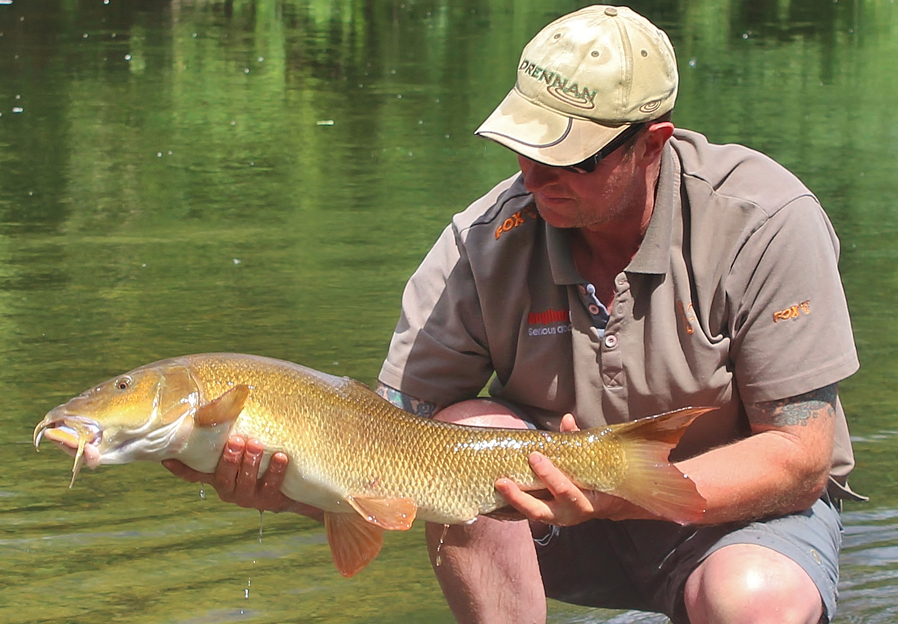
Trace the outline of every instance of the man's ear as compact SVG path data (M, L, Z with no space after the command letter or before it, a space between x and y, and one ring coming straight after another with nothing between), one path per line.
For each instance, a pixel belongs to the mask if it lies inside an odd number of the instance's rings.
M668 121L651 123L647 126L643 140L643 148L642 157L648 161L653 161L660 158L660 154L664 146L673 134L674 128L674 124Z

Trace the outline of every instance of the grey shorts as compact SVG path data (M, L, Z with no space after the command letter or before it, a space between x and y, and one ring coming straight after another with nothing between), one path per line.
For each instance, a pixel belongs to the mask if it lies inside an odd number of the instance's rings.
M685 584L690 574L708 556L719 549L732 544L758 544L777 551L799 564L813 580L819 590L825 609L824 622L832 621L836 608L839 552L841 547L842 527L837 503L833 504L827 494L806 511L762 522L695 527L685 527L661 521L637 520L619 522L596 520L554 531L549 539L537 540L537 553L547 596L568 603L614 609L631 609L664 613L676 624L688 624L683 596Z

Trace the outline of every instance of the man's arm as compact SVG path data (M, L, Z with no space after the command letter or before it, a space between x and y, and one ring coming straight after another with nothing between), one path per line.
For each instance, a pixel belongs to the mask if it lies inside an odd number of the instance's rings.
M784 400L745 404L753 435L734 444L714 450L679 464L680 469L694 477L700 491L709 502L704 521L752 520L763 517L783 515L807 509L820 497L828 482L833 452L837 383Z
M834 384L814 391L787 399L746 405L753 435L729 445L717 448L677 464L678 468L692 479L708 503L702 523L713 524L789 514L809 508L827 485L833 448L836 390L838 385ZM531 466L553 495L551 500L540 500L523 492L514 484L502 478L495 486L509 502L531 520L562 526L577 524L591 518L607 518L618 520L633 518L653 518L651 514L627 501L602 493L581 491L543 456L535 454L531 456Z

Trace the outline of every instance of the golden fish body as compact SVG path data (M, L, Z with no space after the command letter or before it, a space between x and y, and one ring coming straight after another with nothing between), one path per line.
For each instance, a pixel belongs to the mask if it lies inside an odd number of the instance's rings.
M494 488L497 478L506 477L528 490L543 487L529 467L528 456L535 450L547 456L581 488L613 493L674 521L689 522L701 518L705 503L692 482L667 462L667 455L689 423L708 408L682 410L626 424L568 433L527 430L487 429L454 425L413 416L393 406L359 382L330 375L281 360L241 354L206 354L184 356L149 364L107 381L52 410L34 430L36 447L44 435L75 454L75 476L83 463L95 468L98 464L176 458L200 472L214 471L229 433L258 439L266 449L262 470L273 452L284 452L290 459L282 490L290 498L324 509L329 540L338 569L348 577L364 567L379 552L383 530L408 529L415 518L445 524L468 523L507 504Z

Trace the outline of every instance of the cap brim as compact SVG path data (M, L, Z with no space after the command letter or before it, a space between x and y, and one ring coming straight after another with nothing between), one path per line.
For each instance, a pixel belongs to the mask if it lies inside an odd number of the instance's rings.
M490 139L532 160L551 166L567 166L581 162L596 153L629 127L627 123L615 126L607 126L591 121L560 114L533 103L521 95L516 89L512 89L503 101L474 133L479 136Z

